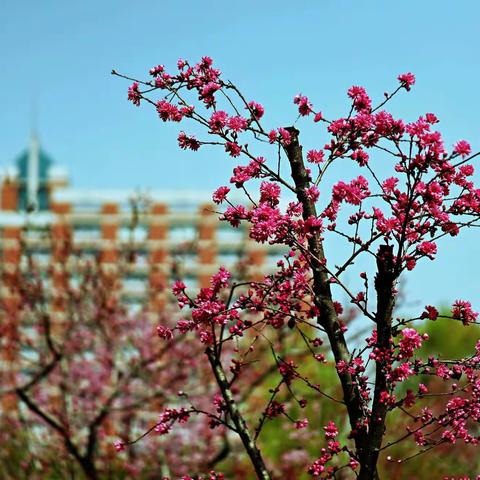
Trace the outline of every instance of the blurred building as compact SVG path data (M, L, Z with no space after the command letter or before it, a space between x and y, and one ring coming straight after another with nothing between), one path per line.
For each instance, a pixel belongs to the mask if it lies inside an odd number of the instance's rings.
M249 240L245 228L232 229L229 225L219 221L208 192L172 191L83 190L70 187L66 170L56 164L42 149L37 138L33 135L28 149L18 157L14 164L0 172L0 247L4 269L26 268L21 259L22 248L30 253L38 265L46 269L57 262L65 262L57 245L68 240L73 250L85 259L96 259L107 269L118 270L122 277L123 295L131 303L149 301L162 303L165 292L161 288L173 276L181 277L188 286L195 288L208 285L210 275L221 265L231 268L243 268L243 274L250 278L257 278L274 267L278 257L278 251L269 247L267 256L265 248Z
M3 386L14 385L19 366L16 360L18 353L17 331L20 326L15 319L20 308L21 297L12 282L20 272L29 272L33 265L40 274L49 296L50 313L61 327L63 311L61 299L67 283L73 281L81 268L93 264L114 278L118 295L132 310L144 308L154 312L162 309L170 293L169 285L174 279L181 278L192 291L208 285L210 277L222 265L234 270L235 276L251 280L262 278L267 271L273 271L282 250L270 247L266 248L249 240L247 230L243 227L236 229L219 220L209 193L186 191L168 191L84 190L70 187L67 174L41 147L34 134L27 150L19 156L12 166L3 169L0 174L0 327L0 374ZM5 408L16 408L14 397L11 404Z

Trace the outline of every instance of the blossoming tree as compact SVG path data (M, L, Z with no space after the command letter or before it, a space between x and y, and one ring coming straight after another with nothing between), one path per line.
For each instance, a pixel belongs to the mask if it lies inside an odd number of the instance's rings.
M414 317L396 316L395 305L403 278L414 273L417 263L435 259L439 242L445 236L457 237L462 229L480 225L480 191L471 179L474 170L470 145L461 139L448 151L435 127L439 120L430 112L407 124L385 110L386 104L401 91L410 91L416 80L410 72L399 76L397 87L374 106L364 87L354 86L347 91L350 102L347 116L332 120L316 109L307 97L299 94L293 99L300 117L313 120L330 141L303 152L299 131L295 126L264 127L264 106L247 98L234 83L224 80L207 56L195 65L179 59L177 72L169 74L161 64L150 70L151 79L143 81L112 73L133 81L127 97L135 105L152 105L163 122L193 122L205 130L202 139L181 131L178 137L179 148L195 151L208 146L223 148L227 156L244 161L233 169L230 185L217 188L212 199L219 206L221 219L235 228L242 222L249 223L250 237L260 243L283 244L288 250L276 273L246 285L231 280L229 272L222 266L211 279L211 287L192 295L180 281L172 287L184 316L173 329L160 324L159 335L166 340L193 332L202 344L220 393L211 409L217 421L239 438L258 479L274 479L276 466L263 454L270 440L261 435L270 419L282 418L298 430L312 429L315 411L307 407L328 397L349 420L345 425L330 420L323 425L323 442L316 440L317 457L304 461L304 470L316 478L333 478L348 472L362 480L379 478L379 458L399 464L441 445L457 443L478 444L480 412L480 341L469 357L450 359L433 356L424 359L419 350L429 337L418 332L418 323L429 321L461 322L467 328L478 319L468 300L456 300L448 315L440 315L436 308L428 305ZM270 391L256 417L240 408L239 380L255 364L257 344L269 343L272 360L278 369L278 382ZM156 428L160 434L167 434L175 423L187 421L196 411L186 406L163 410ZM288 345L273 339L272 333L280 331L297 347L301 343L318 365L314 371L292 361ZM355 308L362 327L370 330L362 344L340 317L348 302ZM336 399L322 388L322 373L333 363L343 395ZM395 411L404 412L409 420L397 437L385 442L388 417ZM407 458L391 458L389 448L411 438L413 451ZM340 262L325 247L332 237L350 247ZM335 180L330 194L323 187L339 165L349 163L349 177ZM236 205L228 199L232 187L245 192L246 203ZM361 282L354 290L344 279L347 271ZM438 377L431 392L423 379ZM208 478L224 478L213 471ZM329 353L321 353L324 342Z
M164 324L169 325L176 314L168 304L160 314L146 309L138 313L128 312L128 306L120 297L118 275L105 271L99 263L85 259L70 252L62 272L63 286L54 294L33 259L25 253L29 265L25 271L2 272L6 287L18 296L18 306L13 311L5 302L0 302L2 321L13 318L2 325L0 339L6 338L5 329L17 326L13 346L18 353L15 365L18 373L15 386L1 384L0 400L13 395L18 399L19 409L0 410L1 441L0 450L0 477L5 478L45 479L50 478L130 478L133 474L155 479L159 470L168 475L206 468L222 450L223 429L210 430L208 417L203 416L190 426L190 432L176 430L174 447L151 435L137 448L133 447L124 458L118 458L112 439L137 437L152 425L152 412L176 401L180 387L188 388L198 410L209 404L214 392L211 381L205 380L208 369L197 361L201 346L191 341L180 342L176 339L161 345L157 340L152 316L162 316ZM206 441L197 452L179 460L181 453L190 444L190 436L202 436Z

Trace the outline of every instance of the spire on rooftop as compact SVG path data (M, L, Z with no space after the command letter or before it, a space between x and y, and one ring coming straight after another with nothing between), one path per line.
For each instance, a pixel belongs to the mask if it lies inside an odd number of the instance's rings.
M27 209L37 210L38 206L39 173L39 142L35 131L33 131L31 137L28 155L26 184L27 190Z
M29 147L18 157L16 162L18 171L19 195L19 204L18 206L20 210L44 210L48 208L48 172L53 162L51 158L41 149L39 140L35 130L32 130Z

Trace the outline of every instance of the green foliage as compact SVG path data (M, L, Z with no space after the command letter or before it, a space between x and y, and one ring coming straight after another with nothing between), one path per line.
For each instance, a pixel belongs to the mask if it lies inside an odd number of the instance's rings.
M435 321L425 320L419 330L429 335L429 340L425 342L420 353L427 355L435 355L444 358L452 359L461 358L470 355L475 349L475 345L480 337L480 325L471 325L465 326L459 321L444 318L440 318ZM446 308L442 308L439 315L450 316L451 312Z

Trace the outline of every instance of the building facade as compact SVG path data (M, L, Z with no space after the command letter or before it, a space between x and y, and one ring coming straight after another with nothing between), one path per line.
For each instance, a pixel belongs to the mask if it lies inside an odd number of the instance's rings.
M1 342L1 372L3 385L14 384L18 368L17 356L15 312L19 307L19 295L8 281L17 271L28 271L33 261L48 287L48 291L52 298L51 309L61 322L62 310L62 291L65 287L65 274L74 279L77 270L89 262L96 262L103 272L114 277L119 287L119 297L131 308L145 308L153 312L163 310L170 293L169 285L173 279L181 278L192 291L209 285L210 276L216 272L220 264L235 271L236 276L251 280L261 279L267 271L273 271L282 250L273 246L265 247L250 240L244 226L236 229L219 220L209 193L185 191L154 191L146 192L115 190L83 190L70 187L67 174L42 149L36 137L32 136L29 148L19 156L15 164L3 170L0 176L0 248L2 279L0 294L3 308L0 313L3 326Z
M70 187L65 170L55 165L53 161L40 147L36 137L32 136L29 149L19 156L15 164L0 173L0 244L3 265L7 270L21 267L21 248L26 249L41 267L65 260L58 257L57 245L68 238L74 250L86 258L97 258L105 268L114 270L125 252L131 253L132 262L121 272L124 297L130 301L162 301L157 297L159 283L167 283L171 276L181 276L189 287L197 288L208 285L209 278L221 264L233 269L242 258L247 278L257 278L276 265L279 250L270 247L266 249L250 240L244 228L235 229L219 221L208 192L170 191L83 190Z

